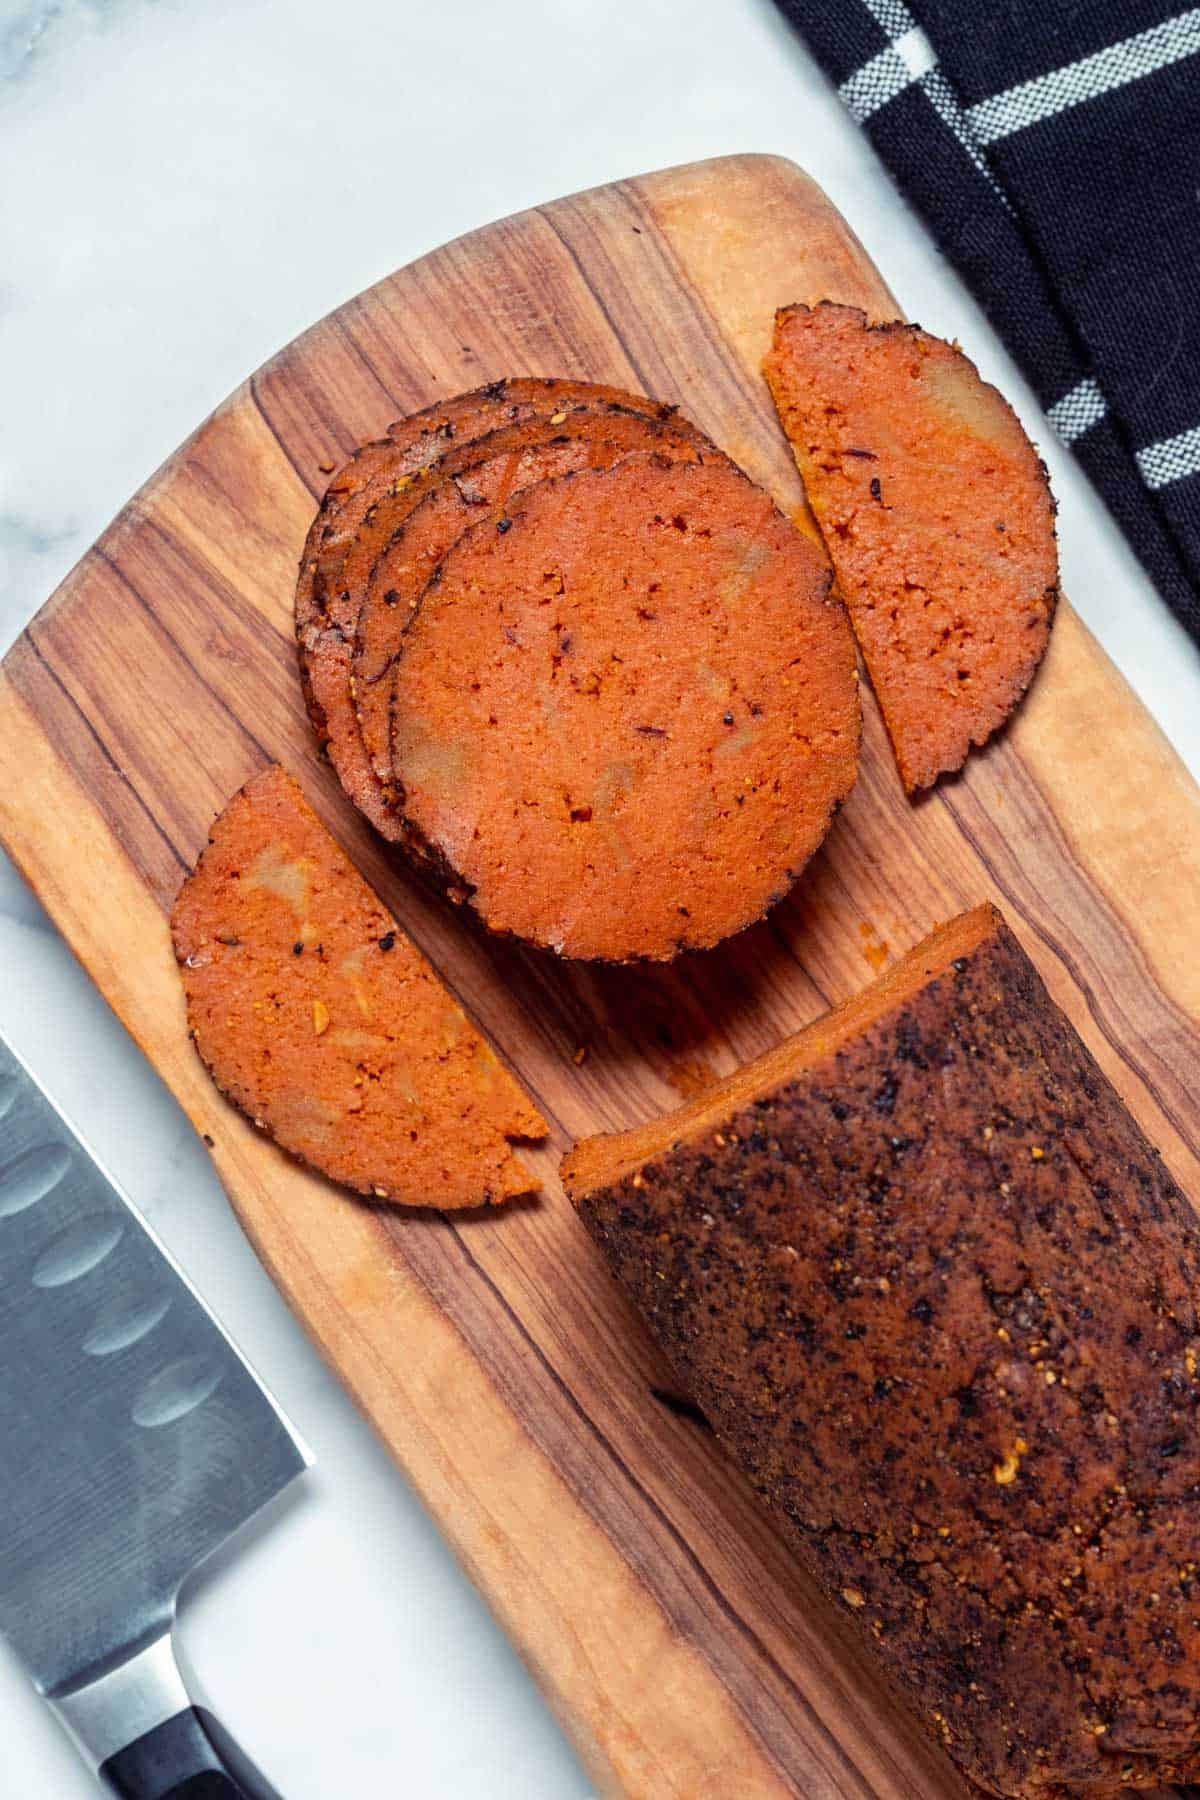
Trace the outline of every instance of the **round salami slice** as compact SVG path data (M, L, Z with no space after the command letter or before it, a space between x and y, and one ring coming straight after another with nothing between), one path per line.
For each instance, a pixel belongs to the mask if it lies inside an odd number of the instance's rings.
M354 698L363 744L387 795L390 791L390 674L403 634L429 576L464 530L501 508L515 492L560 474L589 467L607 468L632 453L658 448L669 456L694 461L705 455L717 459L723 454L692 435L651 422L639 415L608 410L580 416L571 429L542 442L500 450L453 473L441 473L458 459L447 456L421 485L423 497L398 527L372 569L360 609L352 671ZM480 452L504 434L496 433L471 446Z
M632 411L656 421L671 418L673 409L662 403L596 384L541 377L507 380L447 401L393 425L386 440L365 447L331 480L325 521L318 533L319 512L302 560L296 595L296 630L305 700L315 729L348 795L383 836L395 837L399 831L363 748L349 685L353 639L363 592L372 566L398 522L422 494L414 485L426 470L448 457L465 457L470 443L498 430L513 434L516 442L525 427L535 436L569 430L578 419L597 410Z
M824 837L856 774L860 714L853 640L820 550L791 526L768 497L726 459L686 463L651 453L544 481L462 535L430 579L402 641L392 680L392 750L397 802L412 836L489 927L572 957L612 960L659 959L714 944L757 919L788 889Z

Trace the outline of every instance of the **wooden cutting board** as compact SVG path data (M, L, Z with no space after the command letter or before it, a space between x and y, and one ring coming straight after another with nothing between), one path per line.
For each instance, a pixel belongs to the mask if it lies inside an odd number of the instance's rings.
M561 373L629 386L675 401L800 518L803 495L758 371L777 303L833 297L894 317L894 302L844 222L797 167L746 155L603 187L491 226L428 256L342 308L276 357L218 411L127 507L31 624L0 673L0 833L83 963L209 1142L227 1192L271 1274L399 1461L545 1688L602 1790L648 1797L959 1796L960 1778L882 1689L850 1629L795 1568L749 1490L724 1466L567 1208L552 1171L573 1136L646 1118L857 989L940 920L988 895L999 903L1087 1042L1184 1184L1200 1194L1197 1020L1200 1015L1200 795L1164 739L1068 606L1060 613L1047 663L1010 731L916 806L905 802L870 699L862 777L823 854L772 917L717 951L645 973L567 965L482 938L467 919L421 889L351 813L311 741L295 674L290 605L299 547L330 467L397 415L502 374ZM190 1051L164 915L217 810L257 767L276 757L299 775L328 821L536 1095L553 1128L542 1201L454 1221L357 1203L296 1168L222 1104Z

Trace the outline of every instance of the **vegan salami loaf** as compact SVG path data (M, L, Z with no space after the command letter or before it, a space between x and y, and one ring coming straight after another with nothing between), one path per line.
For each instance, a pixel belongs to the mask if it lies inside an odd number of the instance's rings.
M609 469L585 469L543 481L513 497L502 517L484 519L461 536L431 576L401 642L392 677L392 774L408 835L490 927L570 957L610 960L659 959L713 944L757 919L788 889L823 838L855 779L860 721L852 639L821 552L786 521L768 496L724 458L689 462L632 452Z
M764 371L830 555L894 749L902 780L910 794L961 767L972 745L981 745L1002 725L1027 689L1045 650L1059 592L1054 507L1044 469L1010 406L957 348L903 321L871 326L858 308L825 303L781 309Z
M517 1158L512 1141L544 1137L546 1128L537 1110L315 816L295 781L276 766L253 778L226 806L172 910L172 933L187 1000L191 1035L218 1088L286 1150L350 1189L406 1205L459 1208L499 1202L539 1185Z
M562 432L593 412L631 413L659 423L672 417L671 406L597 384L538 377L507 380L448 400L392 425L386 439L364 446L332 479L304 548L296 591L295 624L304 694L312 723L348 795L383 836L394 837L398 829L366 754L357 723L350 681L354 635L366 582L372 565L405 511L420 497L409 490L420 473L486 435L505 429L519 443L523 424L535 435Z
M961 1767L985 1792L1027 1800L1092 1800L1200 1775L1200 1235L1189 1205L994 909L984 906L941 928L865 992L664 1120L578 1145L563 1164L566 1188L616 1276L637 1302L680 1377L825 1590L860 1628L886 1672Z
M632 414L609 409L579 417L569 432L559 432L545 441L495 447L495 440L512 434L492 433L472 446L481 456L458 468L460 457L448 457L412 489L416 501L373 566L362 599L352 667L352 684L360 731L370 761L387 794L391 786L391 672L404 632L427 580L458 537L473 524L496 513L515 492L556 475L578 469L609 467L632 452L658 448L675 459L695 461L705 454L715 459L721 454L696 437Z

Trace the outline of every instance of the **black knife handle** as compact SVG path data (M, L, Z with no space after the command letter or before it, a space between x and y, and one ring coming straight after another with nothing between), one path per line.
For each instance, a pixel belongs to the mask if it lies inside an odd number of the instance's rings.
M107 1760L99 1770L101 1781L122 1800L251 1800L246 1790L237 1782L215 1746L207 1714L200 1708L190 1707L159 1724Z

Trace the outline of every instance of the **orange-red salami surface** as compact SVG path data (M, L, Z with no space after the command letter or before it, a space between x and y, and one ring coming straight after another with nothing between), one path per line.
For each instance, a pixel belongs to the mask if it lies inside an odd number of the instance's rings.
M516 495L506 515L479 523L459 539L431 579L406 633L392 682L393 776L407 827L487 925L574 958L659 959L715 943L758 918L788 889L822 839L855 778L860 720L852 638L819 550L784 519L769 497L727 461L679 463L657 455L631 455L612 469L563 475Z
M461 436L466 439L526 414L527 400L509 397L504 383L498 392L483 390L447 400L411 417L395 421L384 438L363 444L331 478L304 543L297 580L294 617L302 687L312 724L347 791L378 829L387 825L355 732L348 678L353 625L339 602L341 569L347 552L371 510L403 488L414 474L438 459Z
M1032 680L1047 643L1059 588L1053 505L1044 469L1011 407L956 347L901 321L872 326L857 308L826 303L781 309L764 371L826 543L892 742L903 782L910 793L961 767L972 745L981 745L1007 718Z
M391 425L385 438L362 446L332 477L304 544L295 596L295 625L303 690L313 726L348 795L380 833L391 838L398 830L361 741L350 684L353 643L362 597L373 561L388 541L397 520L415 502L408 490L421 472L487 434L527 425L560 432L596 411L632 412L657 422L671 417L672 409L663 403L596 384L549 377L526 377L500 381L449 399Z
M172 930L195 1045L221 1091L288 1151L351 1189L408 1205L459 1208L498 1202L538 1186L514 1153L513 1140L544 1137L546 1123L311 810L297 784L276 766L255 777L227 804L172 910Z
M512 494L540 481L572 470L609 467L634 451L660 449L674 459L696 460L703 454L717 459L722 454L693 435L650 421L641 415L609 409L577 415L571 426L551 435L524 432L522 445L498 443L512 433L491 433L472 446L479 456L448 455L411 489L413 504L372 567L359 612L352 669L353 694L363 744L387 797L391 784L391 672L409 622L427 580L458 537L473 524L495 512Z

